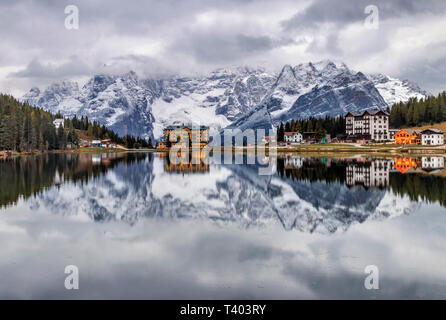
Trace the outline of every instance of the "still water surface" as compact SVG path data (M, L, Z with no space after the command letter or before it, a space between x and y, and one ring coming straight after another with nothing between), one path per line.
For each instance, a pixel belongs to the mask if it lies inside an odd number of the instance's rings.
M336 298L341 299L446 298L446 174L443 157L375 159L358 157L349 159L311 158L286 154L277 161L274 176L260 176L255 165L216 164L213 160L201 165L174 165L158 154L129 154L75 155L53 154L0 161L0 298L38 299L115 299L307 299ZM376 265L379 269L379 290L367 290L364 286L366 265ZM65 290L66 265L76 265L79 269L79 290Z

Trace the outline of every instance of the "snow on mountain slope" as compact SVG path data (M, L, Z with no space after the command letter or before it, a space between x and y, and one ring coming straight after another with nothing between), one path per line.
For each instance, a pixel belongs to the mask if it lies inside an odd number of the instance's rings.
M342 115L348 112L355 112L373 108L385 108L387 105L372 82L362 72L353 72L344 63L337 63L327 60L314 63L299 64L294 68L288 65L284 67L270 90L258 106L252 111L231 124L230 128L270 128L277 125L281 121L287 121L291 119L306 118L313 116L317 117ZM258 114L269 115L259 119Z
M42 106L47 110L53 113L62 112L69 112L75 114L81 108L81 103L76 99L80 93L78 84L75 82L64 81L60 83L55 83L49 86L42 92L36 87L31 88L29 92L22 97L22 100L29 102L30 104Z
M173 102L167 102L161 99L155 101L151 106L153 114L156 120L154 124L154 129L153 133L156 139L162 136L164 128L170 125L192 124L203 125L207 125L213 128L223 128L229 125L230 121L223 115L216 115L216 106L206 106L202 105L201 95L193 94L180 97Z
M392 78L382 74L372 74L367 77L372 81L379 92L389 107L396 103L403 102L407 102L411 98L423 99L432 94L426 91L421 89L417 84L408 80L401 80L394 78Z
M204 77L180 78L175 78L163 81L162 97L152 103L151 109L155 118L154 131L155 138L161 137L162 129L171 124L195 124L206 125L219 130L229 125L232 120L255 107L272 83L274 77L261 69L237 68L233 69L217 69L208 76Z
M216 130L226 128L272 128L282 121L313 116L317 117L342 115L349 111L355 112L373 108L384 109L398 101L406 101L411 97L425 97L428 93L420 89L417 85L406 80L402 81L379 74L367 76L360 72L351 71L344 63L326 61L303 63L296 66L285 65L279 74L270 73L261 68L238 67L234 68L218 69L206 75L186 77L172 77L165 79L139 79L133 71L120 76L104 75L95 75L81 89L76 82L66 81L51 85L43 91L33 87L22 99L34 105L38 105L52 112L59 112L66 116L86 116L110 127L120 134L128 134L159 139L165 127L174 124L194 124L207 125Z
M153 117L148 107L147 96L153 95L138 79L134 71L120 76L97 75L91 78L80 90L77 83L73 82L66 82L51 85L41 93L38 88L34 88L21 99L33 105L41 106L45 109L54 113L60 112L63 115L69 117L80 116L87 116L91 121L95 120L107 126L122 135L126 134L130 134L147 138L152 137L152 127Z
M217 129L223 128L230 124L232 120L249 111L261 100L275 79L274 75L269 74L262 69L253 69L245 67L230 69L218 69L206 76L184 77L176 77L160 80L145 79L140 80L134 72L130 72L121 76L97 75L91 78L80 90L76 82L65 82L51 85L42 92L37 88L33 88L21 99L33 105L37 105L55 113L59 112L68 117L79 116L88 116L90 120L95 120L110 127L120 134L131 134L139 136L160 138L164 127L174 124L188 124L193 123L210 126Z

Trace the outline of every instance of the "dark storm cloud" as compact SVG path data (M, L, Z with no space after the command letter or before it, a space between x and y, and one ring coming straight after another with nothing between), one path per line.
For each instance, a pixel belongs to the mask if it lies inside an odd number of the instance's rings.
M360 0L356 1L342 0L335 1L329 0L313 1L304 9L299 11L292 17L281 22L284 32L291 34L310 34L312 39L306 49L308 54L337 59L344 61L348 64L358 64L363 66L368 59L374 59L374 68L369 67L368 72L378 72L389 73L393 76L411 79L432 92L443 90L446 85L446 80L442 73L435 70L444 70L444 50L438 48L443 46L437 42L444 38L445 24L441 28L419 29L419 35L407 33L401 36L401 31L411 27L417 33L417 26L428 25L429 21L441 21L446 13L446 1L440 0L419 1L415 0L398 0L394 1L380 0ZM358 28L348 28L353 25L361 26L369 14L365 12L365 8L370 5L374 5L378 8L379 20L380 24L378 29L371 31L363 30L361 37L349 39L349 36L357 32ZM393 65L398 67L389 69L389 63L385 70L377 71L390 60L394 61ZM431 47L435 50L427 54L427 47ZM395 47L399 47L400 52L395 52ZM418 44L411 47L410 42ZM438 37L432 37L435 33Z
M434 93L440 90L444 90L446 76L446 41L441 41L441 42L429 45L427 47L412 53L414 57L412 61L407 63L401 71L399 76L404 79L412 80L416 79L417 83L422 84L423 88ZM424 54L428 52L438 53L436 56Z
M92 72L91 68L87 65L81 60L77 57L72 57L70 61L57 66L52 64L43 64L37 59L32 60L26 67L26 68L20 71L11 73L9 75L10 77L25 78L57 78L71 76L77 76L87 74Z
M194 32L183 38L177 43L173 44L172 49L190 53L196 60L208 63L217 62L226 62L239 58L245 58L252 55L262 53L294 42L290 39L275 39L264 35L254 36L241 34L219 33L198 33Z
M430 16L423 20L423 15L432 15L432 21L441 21L446 11L446 1L434 0L423 1L345 0L279 0L274 2L265 0L228 0L148 1L138 0L125 3L119 0L100 1L73 0L68 2L49 0L36 1L23 0L19 1L0 1L0 91L27 91L30 86L43 86L51 82L75 76L86 79L94 73L117 73L132 70L148 75L156 76L175 73L206 72L213 68L241 64L262 65L279 69L286 63L292 64L323 59L337 59L354 68L369 66L369 71L411 76L423 86L424 80L432 88L446 87L446 80L436 73L429 79L428 69L442 69L443 55L433 52L412 58L399 59L406 54L406 40L397 33L408 26L424 26L430 23ZM383 23L379 30L368 31L349 30L350 25L364 21L365 17L364 8L371 3L379 7L379 18ZM444 38L444 33L437 29L424 29L417 39L417 49L409 48L410 52L436 46L435 42ZM63 10L68 3L79 7L79 30L67 30L64 26L66 15ZM423 71L406 72L404 68ZM439 35L435 37L430 37L431 32Z
M446 10L446 1L442 0L428 0L424 1L412 0L397 0L393 1L383 0L359 0L355 1L347 0L322 0L315 1L307 8L303 11L296 14L290 19L283 21L283 25L285 30L318 28L321 24L328 23L333 23L339 27L352 23L362 22L367 15L364 11L367 6L374 5L378 7L380 20L384 20L404 16L412 16L424 13L443 14Z
M281 44L281 40L277 40L263 34L239 34L241 25L232 27L218 25L214 20L206 29L207 35L203 31L203 26L190 26L196 22L198 14L210 12L215 14L212 19L218 19L218 14L233 11L240 14L248 6L260 6L266 1L241 1L237 0L223 1L212 0L208 1L197 0L185 1L133 1L124 5L121 1L88 1L74 0L69 2L79 8L79 31L67 30L64 25L66 15L64 10L67 3L47 0L38 2L32 1L8 2L0 2L0 35L2 39L0 62L0 67L22 66L19 71L8 72L9 78L51 79L57 80L75 75L90 76L92 72L120 72L129 69L141 70L145 73L164 74L183 71L181 64L173 71L172 66L178 61L183 61L183 67L191 62L205 62L236 61L242 56L265 52ZM159 44L161 52L152 53L134 51L134 47L152 43ZM73 54L81 64L78 69L68 61ZM254 21L252 28L256 27Z

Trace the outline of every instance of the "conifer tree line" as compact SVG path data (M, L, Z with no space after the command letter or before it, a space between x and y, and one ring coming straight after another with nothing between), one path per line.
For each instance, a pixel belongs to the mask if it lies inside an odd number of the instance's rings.
M134 136L130 135L126 135L122 137L112 130L107 128L105 125L100 125L97 121L90 122L88 118L81 116L81 118L75 116L71 119L65 119L64 123L65 127L72 124L73 128L80 130L87 131L87 135L96 139L109 139L118 144L126 146L128 148L151 148L153 147L151 139L149 137L149 141L139 137L135 138ZM62 117L62 115L56 115L56 118Z
M327 133L334 137L345 134L345 118L341 116L333 117L328 116L324 118L311 117L307 119L294 119L283 123L282 121L277 130L277 137L278 141L284 141L284 133L287 132L315 132L317 138L323 138Z
M65 149L68 143L79 144L79 138L75 129L86 131L89 137L97 139L110 139L115 143L124 145L128 148L151 147L151 141L147 141L141 138L136 138L129 135L121 137L113 131L96 122L90 122L87 117L68 119L64 119L64 128L56 129L52 121L58 118L63 118L61 114L54 115L38 107L34 107L26 103L21 103L10 95L0 94L0 150L6 150L20 152L42 151L51 150Z
M397 103L393 105L390 112L389 123L390 127L394 128L427 125L446 121L446 91L444 91L435 97L431 96L424 99L411 98L407 103Z

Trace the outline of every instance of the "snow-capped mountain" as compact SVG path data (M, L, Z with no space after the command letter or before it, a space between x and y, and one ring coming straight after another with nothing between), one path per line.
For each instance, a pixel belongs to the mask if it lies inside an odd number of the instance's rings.
M312 116L341 115L349 111L359 111L375 107L383 109L397 101L406 101L411 97L423 97L428 94L413 83L392 78L382 75L365 75L351 70L343 63L337 63L328 60L315 63L303 63L294 67L287 65L277 74L258 68L239 67L216 70L206 75L197 75L189 77L173 77L165 79L139 79L134 71L123 75L95 75L82 88L75 82L66 81L51 85L43 91L33 87L21 100L40 106L52 112L59 112L66 116L86 116L110 127L120 134L128 134L159 139L165 127L174 124L192 123L209 126L218 131L224 128L271 128L281 121Z
M87 116L91 121L95 120L107 126L122 135L127 134L148 138L152 136L154 118L151 112L149 99L153 99L160 94L158 81L139 81L135 72L130 72L121 76L99 75L92 77L81 89L76 82L65 82L51 85L42 92L38 88L34 88L21 99L33 105L38 105L54 113L60 113L68 117L79 116Z
M313 116L317 117L342 115L348 112L355 112L373 108L383 109L388 106L372 82L363 73L351 71L345 64L328 61L322 61L317 63L300 64L294 67L288 65L284 67L270 90L256 109L233 123L230 127L253 128L271 128L278 125L279 121L285 121Z
M216 130L224 128L230 124L233 120L250 111L259 103L275 79L274 75L270 74L259 68L253 69L244 67L232 69L218 69L206 76L186 77L167 79L162 82L161 98L154 101L150 108L155 118L154 129L154 136L157 138L161 137L163 128L171 124L194 123L202 125L207 125Z
M422 89L415 83L408 80L401 80L394 78L392 78L382 74L372 74L367 77L372 81L379 92L389 107L391 107L394 103L403 102L407 102L411 98L423 99L432 94Z
M140 80L133 71L121 76L97 75L92 78L81 88L74 82L65 81L61 83L51 85L43 91L33 88L21 99L31 104L41 106L47 110L55 113L59 112L68 117L79 116L88 116L90 120L95 120L110 127L120 134L130 134L139 136L160 138L164 127L171 124L194 123L209 126L218 130L229 125L232 120L236 119L256 106L274 81L275 77L259 68L255 69L243 67L231 69L218 69L206 76L184 77L175 77L168 79L146 79Z

